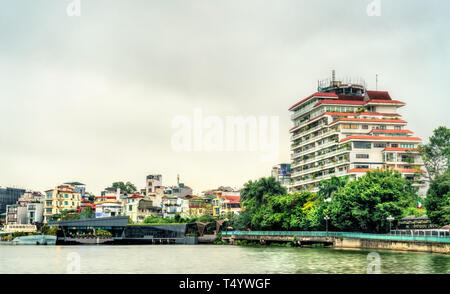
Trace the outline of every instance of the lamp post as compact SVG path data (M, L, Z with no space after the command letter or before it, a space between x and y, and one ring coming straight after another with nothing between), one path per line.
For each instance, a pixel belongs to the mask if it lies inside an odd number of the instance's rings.
M393 218L390 214L387 218L387 219L389 222L389 235L391 231L391 223L394 219L394 216Z
M325 221L326 219L326 232L328 236L328 221L330 218L327 214L324 218Z

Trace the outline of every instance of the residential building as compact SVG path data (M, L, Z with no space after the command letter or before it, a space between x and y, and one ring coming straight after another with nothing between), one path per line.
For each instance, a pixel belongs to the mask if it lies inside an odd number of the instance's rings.
M216 196L213 200L212 211L213 209L213 216L218 216L225 215L229 213L239 214L241 212L240 193L239 191L235 191L231 192L217 192Z
M163 198L162 205L163 203L162 211L164 219L165 218L170 217L174 218L176 214L181 214L182 211L183 199L172 195L165 195Z
M139 222L138 221L138 211L139 203L143 197L143 196L136 194L129 196L126 198L126 202L125 209L124 211L126 216L129 216L131 220L135 223Z
M422 179L423 163L417 149L422 139L413 136L413 132L407 129L407 123L397 111L401 107L405 106L404 102L392 99L389 93L385 91L367 91L363 81L357 83L336 81L333 74L333 79L319 83L318 91L290 107L291 116L294 126L290 129L291 137L292 178L291 191L310 190L317 191L319 181L329 179L332 175L341 176L348 175L353 178L358 177L378 168L383 169L393 169L399 171L409 179L413 179L420 188L424 188L424 183Z
M27 191L17 200L16 204L8 205L7 204L6 221L7 224L29 224L42 223L43 219L43 203L40 202L42 195L40 192L35 192Z
M6 206L6 223L7 225L20 224L26 224L27 222L27 208L19 205L20 204L12 204Z
M182 212L181 215L183 217L199 217L205 215L212 215L212 208L211 201L209 197L205 197L192 195L189 195L184 197L183 198Z
M152 186L152 191L154 192L149 192L145 194L145 199L151 201L151 202L153 206L158 208L162 208L162 199L165 194L166 188L167 187L161 186Z
M68 185L69 185L74 187L74 190L75 192L80 194L82 199L87 198L86 191L86 185L82 183L78 182L74 181L76 182L68 182L63 184Z
M146 191L145 195L149 195L151 193L155 193L155 187L158 186L162 186L162 175L158 174L154 174L152 175L148 175L146 178Z
M140 223L144 221L146 217L150 216L161 217L162 215L162 208L160 207L154 206L154 205L151 200L141 199L139 202L138 206L137 221Z
M119 202L103 202L95 205L95 218L112 217L122 215L123 209L123 205Z
M0 214L2 214L6 212L6 205L16 204L17 200L27 191L24 189L15 188L7 187L0 187Z
M26 224L30 224L43 223L44 204L40 202L30 202L26 204Z
M287 163L282 163L277 165L272 168L271 176L275 178L275 180L279 182L284 186L288 187L291 183L291 164Z
M81 205L81 194L75 191L74 187L70 185L61 185L53 189L45 191L44 212L44 223L47 223L53 215L68 211L77 211Z

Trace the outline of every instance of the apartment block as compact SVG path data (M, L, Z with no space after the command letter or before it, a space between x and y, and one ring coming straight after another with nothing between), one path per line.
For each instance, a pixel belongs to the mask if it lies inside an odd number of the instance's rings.
M45 191L44 210L44 223L46 223L50 220L51 216L55 214L59 214L66 211L77 211L81 205L81 194L75 190L75 187L70 185L61 185L53 189Z
M367 91L363 81L336 81L333 74L333 79L319 83L317 92L301 100L289 108L294 126L290 129L291 137L292 181L289 190L294 191L308 190L317 191L318 184L321 180L328 179L333 175L338 176L348 175L354 178L376 169L393 169L399 171L406 177L415 181L415 185L423 188L423 163L417 149L422 140L414 135L412 131L407 128L407 123L397 111L406 105L403 101L392 99L389 93L385 91Z

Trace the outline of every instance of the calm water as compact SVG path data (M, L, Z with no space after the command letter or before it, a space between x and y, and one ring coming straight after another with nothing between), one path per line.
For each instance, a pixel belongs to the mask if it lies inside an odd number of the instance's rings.
M376 252L380 255L381 273L450 273L450 256L433 254L417 253L404 253L385 251L361 250L341 250L322 248L247 247L231 246L195 245L100 246L26 246L0 245L0 274L9 273L67 273L72 267L79 255L80 273L125 273L129 274L144 273L190 274L205 273L222 273L226 274L251 273L257 274L274 273L365 273L370 261L366 259L369 252Z

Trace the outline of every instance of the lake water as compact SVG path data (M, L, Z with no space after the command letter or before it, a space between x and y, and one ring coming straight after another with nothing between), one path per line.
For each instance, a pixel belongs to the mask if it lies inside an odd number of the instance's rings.
M11 273L100 273L105 274L112 273L135 274L145 273L152 274L238 274L303 273L366 273L369 265L373 260L368 258L368 253L375 252L379 254L380 267L381 273L450 273L450 256L435 254L394 252L390 251L358 250L345 250L326 248L249 247L210 245L151 245L129 246L36 246L32 245L26 246L0 245L0 274Z

